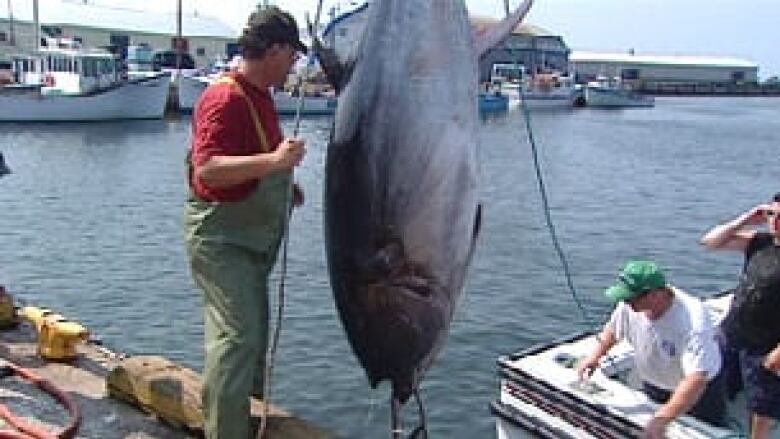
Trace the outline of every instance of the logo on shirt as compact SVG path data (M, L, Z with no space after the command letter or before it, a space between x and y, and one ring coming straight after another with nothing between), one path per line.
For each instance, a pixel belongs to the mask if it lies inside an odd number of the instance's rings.
M677 352L675 345L671 342L667 340L663 340L661 343L661 350L669 356L671 357L675 357Z

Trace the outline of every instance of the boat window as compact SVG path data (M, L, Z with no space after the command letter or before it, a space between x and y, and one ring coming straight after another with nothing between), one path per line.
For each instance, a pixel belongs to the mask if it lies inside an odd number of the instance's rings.
M83 64L83 71L84 76L88 77L92 77L96 76L96 66L93 59L88 58L84 58L82 62Z
M634 80L639 79L640 73L639 69L631 68L627 69L623 69L620 74L621 79L630 80Z
M79 69L80 69L79 63L78 59L74 59L73 62L73 72L77 73L81 73Z
M8 41L8 37L5 31L0 31L0 42L4 42Z

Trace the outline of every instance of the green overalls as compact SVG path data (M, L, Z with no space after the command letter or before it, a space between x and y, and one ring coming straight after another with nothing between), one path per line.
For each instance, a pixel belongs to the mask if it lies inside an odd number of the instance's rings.
M206 352L204 370L203 404L205 419L204 431L208 439L243 439L249 437L249 396L264 397L263 381L268 337L268 310L267 281L276 259L286 221L291 172L270 174L261 179L252 194L240 202L213 202L202 200L191 193L186 205L186 240L193 278L203 292L205 305L204 319Z

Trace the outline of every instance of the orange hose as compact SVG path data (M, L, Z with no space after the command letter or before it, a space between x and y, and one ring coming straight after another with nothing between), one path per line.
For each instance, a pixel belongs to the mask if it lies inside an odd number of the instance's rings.
M5 405L0 404L0 417L6 419L10 425L18 429L21 433L10 430L0 430L0 439L71 439L76 436L81 420L81 414L78 406L68 393L58 388L52 383L28 370L8 362L7 366L17 375L35 385L53 397L66 408L71 416L71 420L67 426L58 433L54 433L13 414Z

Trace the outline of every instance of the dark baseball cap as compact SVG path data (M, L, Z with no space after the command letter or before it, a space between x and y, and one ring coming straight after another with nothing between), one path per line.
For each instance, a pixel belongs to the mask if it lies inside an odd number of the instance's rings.
M297 24L292 15L274 6L259 8L251 14L239 40L239 44L243 47L255 47L259 46L266 47L276 43L292 45L296 50L303 53L307 53L307 48L300 40L299 32Z

